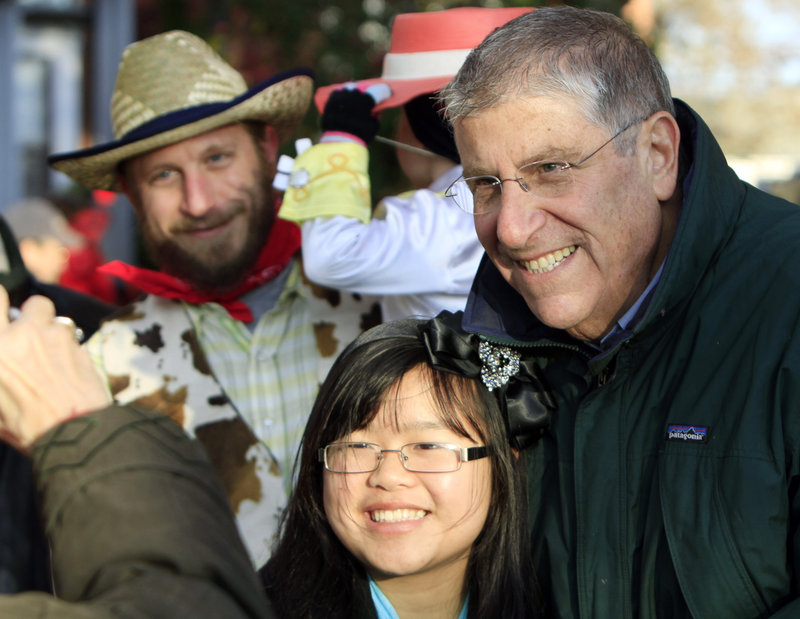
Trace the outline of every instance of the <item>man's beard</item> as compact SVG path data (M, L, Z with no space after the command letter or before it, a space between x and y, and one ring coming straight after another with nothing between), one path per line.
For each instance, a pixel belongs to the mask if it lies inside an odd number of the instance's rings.
M222 294L233 290L241 284L256 261L266 241L274 220L274 204L271 184L268 175L262 170L260 183L248 192L252 207L247 224L247 234L237 253L225 256L220 250L209 249L203 252L194 253L182 247L171 238L167 238L144 217L140 217L140 233L147 254L159 269L191 284L194 289L204 293ZM178 231L222 223L246 210L246 205L241 202L234 203L221 220L185 220L178 225Z

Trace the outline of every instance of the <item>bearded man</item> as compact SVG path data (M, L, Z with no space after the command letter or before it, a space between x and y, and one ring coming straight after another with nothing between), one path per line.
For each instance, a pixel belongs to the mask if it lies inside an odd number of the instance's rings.
M248 89L242 76L200 39L183 31L169 31L129 45L122 56L111 104L115 142L50 157L49 163L86 187L124 192L135 209L143 243L157 271L115 262L102 268L150 294L104 324L87 345L118 403L136 403L167 413L203 443L225 486L246 545L257 568L267 560L273 534L291 486L291 467L317 388L340 348L360 333L372 306L371 299L312 289L303 276L299 260L300 232L296 225L276 218L278 200L272 188L279 142L289 137L306 113L313 89L313 76L305 69L288 70Z

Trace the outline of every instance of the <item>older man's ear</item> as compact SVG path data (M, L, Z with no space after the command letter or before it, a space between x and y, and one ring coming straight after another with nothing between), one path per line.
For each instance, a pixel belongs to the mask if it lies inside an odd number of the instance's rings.
M662 202L668 200L674 195L677 183L678 173L680 130L676 121L672 115L663 111L655 114L644 122L643 137L649 158L650 172L652 176L653 190L658 199Z

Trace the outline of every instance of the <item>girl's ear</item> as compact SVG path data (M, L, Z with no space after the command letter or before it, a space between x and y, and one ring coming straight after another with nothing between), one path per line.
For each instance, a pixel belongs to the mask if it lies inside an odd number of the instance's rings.
M511 451L515 459L518 460L519 456L519 451L517 448L511 447Z

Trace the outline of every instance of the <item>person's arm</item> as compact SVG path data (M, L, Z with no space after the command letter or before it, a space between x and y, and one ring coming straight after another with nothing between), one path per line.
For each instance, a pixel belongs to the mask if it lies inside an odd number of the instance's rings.
M0 616L27 617L273 617L239 536L224 492L202 448L166 416L133 407L109 406L107 391L86 353L74 340L70 330L53 321L53 305L39 296L24 304L21 319L7 325L8 298L0 292L0 434L9 444L32 457L43 524L52 546L53 574L57 598L39 592L0 598Z
M800 383L793 374L786 374L792 378L783 383L789 394L780 393L787 405L784 409L784 416L785 430L791 438L787 446L786 453L790 455L789 482L787 483L788 493L789 519L787 523L787 542L788 569L792 579L791 588L796 594L800 589L800 418L797 414L796 404L800 393L797 388ZM771 615L769 619L793 619L800 616L800 597L797 597ZM790 350L795 351L800 349L796 344L790 346Z
M30 594L21 597L35 609L47 608L53 617L273 617L240 538L222 487L201 447L166 416L129 406L108 408L62 423L35 443L32 455L44 527L52 548L55 593L62 601ZM0 601L0 616L16 616L20 600ZM15 609L14 614L3 615L4 603Z
M447 198L430 190L419 190L398 196L386 198L381 204L382 217L366 223L347 217L316 218L302 224L304 269L310 280L322 285L367 294L467 294L483 252L475 232L472 218L447 202Z
M379 126L373 111L375 96L352 88L332 92L322 114L323 142L306 150L295 159L279 216L302 225L304 270L310 281L329 287L366 294L467 294L483 251L476 236L472 217L462 212L436 190L423 189L384 199L375 210L381 215L373 218L370 197L367 145L373 140Z
M279 212L279 217L299 224L320 217L346 216L368 224L371 218L370 180L368 174L368 154L367 147L377 134L379 123L377 115L373 114L375 99L369 94L353 89L343 89L332 92L326 104L321 119L322 134L320 143L301 152L294 161Z

